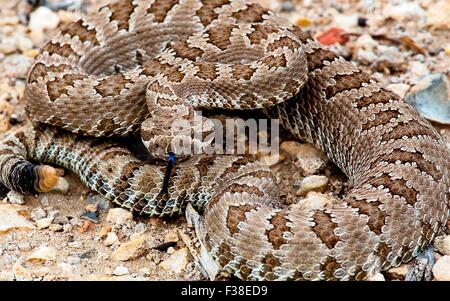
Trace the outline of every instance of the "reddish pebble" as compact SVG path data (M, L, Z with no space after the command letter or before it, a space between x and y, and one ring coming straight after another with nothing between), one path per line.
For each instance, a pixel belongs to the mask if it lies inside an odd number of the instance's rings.
M152 226L156 226L164 224L163 223L163 219L159 217L151 217L149 220L149 224Z
M348 42L349 39L344 30L340 28L335 28L333 27L328 30L319 36L318 35L317 39L321 44L326 45L331 45L337 43L344 45L344 44Z
M79 230L80 233L84 233L89 231L93 226L94 224L93 222L89 220L85 220L82 226Z

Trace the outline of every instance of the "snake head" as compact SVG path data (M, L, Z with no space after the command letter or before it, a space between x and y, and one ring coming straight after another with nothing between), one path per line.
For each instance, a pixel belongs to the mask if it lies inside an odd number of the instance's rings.
M184 160L196 155L203 154L205 149L211 145L214 135L214 124L207 118L200 116L192 116L192 118L177 118L170 116L163 118L150 118L144 121L141 126L141 137L144 144L152 156L158 159L167 160L169 153L172 153L176 155L177 160Z

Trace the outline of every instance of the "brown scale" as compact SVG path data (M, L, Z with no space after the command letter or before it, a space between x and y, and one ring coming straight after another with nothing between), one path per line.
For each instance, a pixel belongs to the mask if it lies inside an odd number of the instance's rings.
M221 50L225 50L232 44L231 40L232 32L235 29L239 27L233 24L225 24L227 25L222 25L213 27L211 28L207 31L208 37L208 42L216 46Z
M330 249L332 249L340 239L333 232L338 226L332 219L331 215L327 211L321 210L323 211L316 211L312 217L315 224L314 231L320 240Z
M119 30L123 29L128 30L129 30L129 23L130 17L134 11L136 7L136 6L133 5L132 0L125 0L127 1L115 2L114 2L106 6L110 9L112 13L110 17L111 22L112 21L117 21Z
M248 33L248 37L252 45L257 45L261 43L261 41L266 40L269 36L271 33L275 33L279 31L277 29L276 27L264 24L256 24L251 26L255 31L252 31L249 35Z
M100 45L99 41L97 40L95 28L89 29L88 30L87 26L83 25L83 20L79 20L79 21L67 24L62 27L60 32L63 36L67 34L73 38L74 37L78 37L83 44L84 42L88 41L92 43L96 46Z
M269 67L269 68L286 67L287 63L287 61L284 54L283 54L279 56L274 56L272 55L267 57L262 60L262 63Z
M239 232L238 226L240 222L245 222L246 220L246 213L256 209L259 206L252 204L247 204L249 205L234 206L230 206L228 209L226 223L227 227L229 230L232 236L237 233Z
M165 19L168 13L175 5L179 3L179 0L155 0L154 2L147 11L147 13L154 15L154 21L159 23L164 22Z
M198 69L198 71L195 75L203 79L212 81L216 79L218 76L215 63L203 62L199 63L194 63L194 67L195 65Z
M233 13L232 16L234 18L239 22L237 23L254 23L263 22L264 20L264 16L268 14L269 11L258 4L255 4L251 3L253 4L247 4L247 8L241 11Z
M185 41L181 41L183 42L176 42L172 45L169 47L175 51L177 57L183 58L192 61L196 61L199 57L203 56L204 52L202 49L195 47L189 46L189 44Z
M52 102L55 102L61 95L66 94L67 94L67 87L71 87L75 81L79 80L83 80L84 78L82 75L78 74L66 74L61 78L57 78L56 77L54 81L49 81L47 84L47 88L49 97Z
M301 45L296 41L289 37L288 37L284 36L286 37L281 37L280 39L268 44L267 49L270 52L275 50L279 48L287 47L289 49L295 49L301 47Z
M385 212L383 212L380 208L381 203L377 201L358 200L351 198L348 200L346 200L346 203L353 208L357 208L359 211L359 213L367 215L369 218L368 225L371 231L380 236L382 227L385 225L385 221L387 216Z
M246 80L250 80L257 69L254 68L250 66L244 65L235 65L232 67L232 71L233 75L232 78L236 80L238 80L242 78Z
M287 225L288 221L285 217L285 213L283 212L278 212L268 220L273 227L273 228L269 230L266 230L266 235L268 239L268 240L272 245L274 249L274 250L278 250L282 245L286 243L286 239L283 238L283 233L286 232L290 231L290 229ZM272 261L273 263L273 258Z
M50 41L42 48L41 52L45 52L46 51L48 52L50 56L55 54L68 58L71 56L75 57L77 59L81 58L79 54L73 50L70 44L66 44L62 45L58 42L54 43Z
M111 76L100 81L99 84L94 87L98 94L99 93L102 97L113 96L114 96L120 93L120 91L124 90L126 85L129 81L127 80L123 74L119 74L115 75L111 75Z

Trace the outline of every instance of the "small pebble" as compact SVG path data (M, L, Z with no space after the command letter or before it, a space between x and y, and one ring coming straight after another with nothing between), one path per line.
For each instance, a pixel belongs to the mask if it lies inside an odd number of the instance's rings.
M24 196L18 193L13 191L9 191L7 194L8 201L12 204L16 204L21 205L25 204Z
M36 225L38 229L43 229L48 228L51 224L53 220L53 218L51 217L46 217L48 218L43 218L36 221Z
M149 222L150 226L154 227L159 226L163 224L163 219L159 217L151 217L150 219L149 217Z
M116 276L121 276L129 274L129 271L127 267L123 266L118 266L113 270L112 274Z
M169 255L171 256L159 264L161 265L160 266L165 269L171 271L176 274L178 274L185 270L189 262L190 253L189 252L187 248L182 248Z
M170 242L177 242L179 241L178 230L176 229L171 229L164 237L164 241L165 243Z
M435 280L440 281L450 281L450 256L446 255L437 260L437 261L432 269Z
M450 255L450 235L446 235L444 236L440 236L435 238L434 243L435 250L445 255Z
M70 224L64 224L63 227L63 232L66 233L70 232L74 229L73 228Z
M69 256L68 256L66 261L68 262L66 263L73 265L77 265L81 263L81 258L79 256L75 255L71 255Z
M389 279L393 279L404 280L408 272L410 265L408 264L401 264L400 266L391 268L387 270L387 274Z
M296 193L296 195L301 196L305 196L308 192L312 191L323 192L325 189L328 183L328 178L325 176L313 175L311 176L306 177L300 182L299 186L300 186Z
M49 226L49 230L53 231L54 232L59 232L63 231L63 226L59 224L52 224Z
M46 246L40 246L29 256L28 256L26 260L30 262L39 262L56 261L56 258L57 252L55 248Z
M27 270L23 265L18 262L16 262L13 266L13 272L15 280L20 281L29 281L33 280L33 277L31 272Z
M103 239L107 237L108 233L111 232L112 228L108 225L104 225L106 226L103 226L101 230L98 232L97 236L98 236Z
M326 206L326 205L330 205L332 204L332 200L328 195L312 191L307 194L306 198L299 201L298 204L301 208L304 208L309 210L313 210L320 209Z
M106 221L112 226L119 226L127 223L131 221L132 221L133 217L131 212L122 208L113 208L108 211L108 216L107 214Z
M362 16L358 17L357 22L358 26L362 27L366 27L367 25L367 18L365 17L360 17Z
M385 280L384 276L380 273L377 273L377 274L369 276L367 279L367 281L385 281Z
M310 175L318 173L326 164L328 160L324 154L309 144L303 144L296 141L286 141L281 144L280 149L290 155L294 159L294 163L305 172L306 175Z
M296 25L304 28L309 27L312 23L312 22L309 18L301 17L298 19L297 18Z
M399 84L391 84L386 87L388 89L399 95L403 99L411 88L411 86L407 84L401 83L397 83Z
M126 261L138 258L147 254L148 250L146 243L146 235L141 235L126 243L122 243L119 248L118 248L111 254L110 258L115 261Z
M116 234L117 233L112 232L108 232L106 236L106 238L103 243L106 246L110 246L118 242L119 242L119 240Z

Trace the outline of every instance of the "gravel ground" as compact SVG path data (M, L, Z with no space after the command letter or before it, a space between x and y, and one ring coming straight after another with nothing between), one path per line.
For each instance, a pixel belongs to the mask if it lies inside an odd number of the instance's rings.
M23 198L11 193L0 202L0 280L200 280L205 279L196 267L190 251L190 231L183 217L164 220L157 218L133 218L128 211L118 208L111 209L104 199L84 187L74 174L69 174L67 178L70 184L69 192L65 195L51 193ZM449 90L435 88L440 85L444 88L450 78L450 2L445 0L385 1L325 0L319 1L305 0L301 1L259 0L262 4L280 13L314 35L321 42L357 64L400 95L410 97L418 106L426 101L425 107L434 109L422 112L431 120L450 144L450 128L442 112L450 112ZM76 10L78 1L74 1L75 11L60 10L53 11L43 6L31 12L25 1L0 0L0 100L0 134L25 123L23 93L27 71L40 46L51 36L58 24L68 22L76 18L80 11ZM277 174L282 192L282 199L287 203L298 202L325 203L341 196L347 184L342 173L319 152L309 145L285 137L281 145L281 156L277 158L260 156ZM437 240L434 255L437 263L433 271L435 280L450 280L450 236L442 236ZM373 280L404 280L407 264L375 276ZM110 1L84 1L83 9L90 12ZM97 209L99 213L98 223L84 219L82 214ZM433 97L422 100L422 91L428 91ZM49 1L55 5L59 1Z

